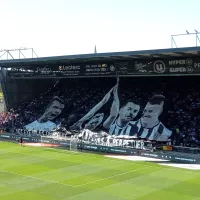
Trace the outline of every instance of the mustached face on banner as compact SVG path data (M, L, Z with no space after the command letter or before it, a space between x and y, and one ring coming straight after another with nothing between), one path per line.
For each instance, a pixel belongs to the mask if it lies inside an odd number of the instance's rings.
M140 106L132 102L129 102L127 103L123 106L122 107L119 112L119 116L120 120L125 121L123 122L128 122L132 120L137 116L140 109Z
M54 97L50 104L48 106L43 115L46 120L52 120L54 119L61 114L61 113L64 108L64 104L60 98L56 97Z
M156 96L154 96L147 104L144 109L141 119L141 125L145 128L152 128L158 124L160 122L158 118L162 114L163 110L164 102L164 96L158 95Z
M94 115L89 122L85 125L85 129L93 130L99 125L100 125L103 120L104 116L104 113L97 113L99 114Z

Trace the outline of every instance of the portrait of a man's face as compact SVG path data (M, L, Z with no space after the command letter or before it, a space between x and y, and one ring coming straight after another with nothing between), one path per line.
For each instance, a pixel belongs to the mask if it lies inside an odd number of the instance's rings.
M122 121L127 121L127 122L132 120L137 116L140 109L140 106L132 102L128 102L126 105L121 108L119 112L119 116Z
M155 126L160 122L158 118L160 118L158 117L162 114L164 103L164 101L162 101L155 103L156 104L149 102L148 102L144 109L141 119L141 123L143 127L147 128L151 128Z
M97 113L99 114L94 115L89 122L85 125L85 129L93 130L99 125L100 125L103 120L104 116L104 113Z
M45 119L50 120L50 121L54 119L61 114L61 113L64 108L64 103L58 98L54 98L51 103L50 103L45 111L44 115Z

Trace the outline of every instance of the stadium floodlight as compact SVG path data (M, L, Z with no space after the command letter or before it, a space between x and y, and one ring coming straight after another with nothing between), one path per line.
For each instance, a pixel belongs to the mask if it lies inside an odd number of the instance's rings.
M186 29L186 33L189 34L191 34L187 31Z
M198 31L194 29L194 30L196 33L196 46L198 46L198 42L200 42L200 39L198 35L200 33Z

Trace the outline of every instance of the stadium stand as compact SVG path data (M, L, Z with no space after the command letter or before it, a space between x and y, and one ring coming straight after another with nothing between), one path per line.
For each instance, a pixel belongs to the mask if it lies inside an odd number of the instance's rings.
M136 118L139 119L147 102L153 95L157 94L165 96L166 100L163 113L160 117L160 121L173 133L171 137L173 143L177 145L192 147L200 147L200 94L199 89L200 81L198 77L184 76L186 77L132 77L120 78L120 79L118 92L121 106L129 99L139 104L141 108L139 113ZM7 113L2 114L0 118L0 123L1 129L9 131L15 131L19 129L24 129L25 126L35 121L44 113L46 108L54 96L58 97L63 101L65 106L61 113L53 119L53 123L70 131L70 127L89 112L92 108L100 102L108 92L116 83L116 78L84 78L82 79L62 79L46 91L29 101L23 103L16 108L12 109ZM100 112L104 113L103 122L109 115L112 101L110 99L108 103L101 107ZM41 130L47 132L50 130Z

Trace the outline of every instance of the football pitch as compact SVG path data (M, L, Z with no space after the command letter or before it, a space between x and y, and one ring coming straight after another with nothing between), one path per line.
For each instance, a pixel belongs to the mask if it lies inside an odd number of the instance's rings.
M102 155L87 153L74 153L66 150L62 150L38 147L22 147L17 144L4 142L0 142L0 199L3 200L136 200L200 200L200 171L188 170L163 166L150 162L136 162L109 158Z

